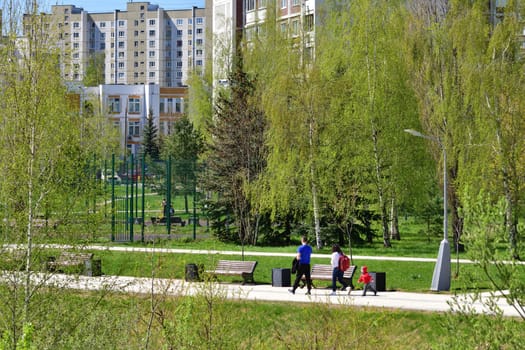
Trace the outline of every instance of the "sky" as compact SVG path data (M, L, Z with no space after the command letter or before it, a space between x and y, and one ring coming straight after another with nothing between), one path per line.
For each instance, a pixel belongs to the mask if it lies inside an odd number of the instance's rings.
M126 10L127 6L126 3L130 0L48 0L44 2L54 5L56 4L61 5L73 5L80 7L89 12L112 12L116 9L122 10ZM150 3L151 4L158 5L165 10L180 9L189 9L195 6L203 8L205 0L157 0L159 1L151 0L142 0Z

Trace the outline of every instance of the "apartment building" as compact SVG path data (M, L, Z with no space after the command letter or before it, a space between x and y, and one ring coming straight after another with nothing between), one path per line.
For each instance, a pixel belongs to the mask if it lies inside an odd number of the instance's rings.
M49 15L50 28L56 28L58 35L58 44L63 51L62 70L66 81L83 81L90 59L99 56L103 61L103 81L107 84L127 84L131 85L150 84L157 84L163 87L179 87L187 85L188 76L192 71L202 75L205 66L206 54L206 18L204 9L195 7L185 10L166 10L148 2L126 2L127 9L104 13L91 13L73 5L53 5Z
M227 85L227 75L230 68L235 47L244 38L249 41L260 31L262 23L266 20L268 8L274 8L277 12L278 24L283 32L288 35L301 37L301 44L306 57L312 57L314 52L315 28L319 21L317 17L318 10L325 0L209 0L205 3L207 8L211 8L209 18L213 34L212 52L213 62L213 76L215 85ZM307 35L300 35L305 31Z

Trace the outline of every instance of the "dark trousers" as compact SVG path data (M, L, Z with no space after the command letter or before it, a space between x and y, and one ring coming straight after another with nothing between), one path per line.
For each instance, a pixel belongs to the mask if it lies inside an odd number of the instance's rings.
M310 264L304 264L300 263L297 270L296 277L293 287L293 291L295 292L301 280L303 275L305 276L308 291L310 291L312 287L311 275L310 274L311 271Z
M347 283L345 282L343 278L344 272L339 269L337 267L333 269L332 280L332 291L336 292L336 281L338 281L342 284L343 288L344 289L348 287Z
M371 283L364 284L363 289L363 296L366 296L366 292L369 290L374 292L374 296L375 295L377 294L376 285L375 287L375 282L369 282Z

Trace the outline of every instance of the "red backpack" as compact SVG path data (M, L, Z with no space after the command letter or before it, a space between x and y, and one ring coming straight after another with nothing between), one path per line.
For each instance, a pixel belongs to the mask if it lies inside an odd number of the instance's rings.
M348 270L350 266L351 262L350 263L350 258L344 254L341 254L339 258L338 265L339 270L344 271Z

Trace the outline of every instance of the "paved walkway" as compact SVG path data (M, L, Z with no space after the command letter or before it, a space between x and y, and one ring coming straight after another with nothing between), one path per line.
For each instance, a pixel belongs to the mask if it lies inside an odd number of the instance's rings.
M288 292L288 287L273 287L269 284L243 285L235 283L217 283L187 282L183 280L167 279L140 278L121 276L104 276L98 277L76 276L57 274L52 275L44 274L33 274L35 282L57 285L66 288L82 290L97 290L104 289L123 292L147 294L152 293L174 295L193 295L207 290L211 290L228 298L267 301L309 303L323 303L384 308L441 312L449 311L456 298L462 303L469 302L475 311L481 313L489 313L482 301L474 299L472 295L466 294L455 296L449 293L430 292L426 293L416 293L391 291L379 292L376 297L371 293L364 297L361 290L352 291L350 295L346 292L337 292L338 296L330 296L331 289L312 289L312 296L305 295L306 289L298 289L294 295ZM177 249L108 246L86 246L87 250L104 250L137 252L154 251L160 253L209 254L240 255L240 251L224 251ZM483 300L493 299L506 316L515 317L520 317L519 312L513 307L508 304L504 296L491 296L489 292L482 295ZM435 262L435 259L415 258L354 256L353 259L414 261ZM269 255L294 257L294 253L243 252L247 256L262 256ZM2 272L0 278L5 279L15 278L19 272ZM313 254L317 257L327 258L328 254ZM67 248L67 246L48 245L52 248ZM469 260L462 260L463 263L469 263Z
M60 287L81 290L109 290L117 292L145 294L184 295L193 295L211 291L226 298L263 301L305 303L322 303L355 306L396 309L441 312L450 311L449 303L453 302L454 296L449 294L433 293L414 293L390 291L380 292L375 297L372 292L363 297L361 290L352 291L350 295L346 292L337 292L338 296L330 296L331 289L313 289L311 296L305 295L306 289L298 289L295 294L288 293L288 287L273 287L267 284L253 285L243 285L231 283L216 283L188 282L176 279L163 279L139 278L120 276L107 276L93 277L58 274L51 275L38 273L32 276L35 283L52 285ZM508 305L504 297L495 297L494 299L503 312L505 316L519 317L519 313L512 307ZM473 303L469 295L462 295L459 300L472 302L473 310L479 313L490 313L479 299ZM20 272L5 272L0 275L1 279L24 278ZM489 294L484 294L482 299L492 298Z

